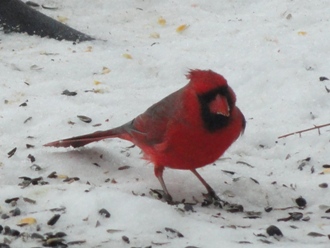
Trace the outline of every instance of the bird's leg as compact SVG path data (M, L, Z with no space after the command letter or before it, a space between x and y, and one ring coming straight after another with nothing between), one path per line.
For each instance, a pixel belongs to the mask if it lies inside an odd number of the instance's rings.
M203 203L204 206L210 205L210 204L214 202L214 203L220 207L222 207L221 203L225 204L226 206L227 202L220 199L216 194L214 190L202 177L195 169L191 169L191 171L200 181L205 187L207 189L208 193L204 202Z
M163 179L163 175L164 167L160 166L155 166L154 171L155 175L159 181L164 192L164 196L163 196L166 202L170 204L173 204L173 201L171 196L168 191L164 181Z

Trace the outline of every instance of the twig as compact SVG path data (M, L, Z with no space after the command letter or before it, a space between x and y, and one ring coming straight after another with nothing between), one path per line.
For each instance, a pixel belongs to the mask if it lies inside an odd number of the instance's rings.
M327 127L325 126L330 126L330 123L326 123L328 124L318 125L318 126L316 125L315 124L313 128L309 128L307 129L294 132L283 135L278 137L278 139L290 136L295 134L299 134L299 137L301 137L301 134L304 132L306 132L317 129L320 136L321 132L320 134L320 128Z

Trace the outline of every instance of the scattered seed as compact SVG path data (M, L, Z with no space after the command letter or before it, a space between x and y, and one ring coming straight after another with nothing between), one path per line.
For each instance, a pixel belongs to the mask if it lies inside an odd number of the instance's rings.
M19 107L26 107L27 106L27 102L25 102L21 104L20 103Z
M290 215L289 217L277 219L278 222L282 221L286 221L284 222L291 220L292 218Z
M10 203L15 202L20 199L18 198L20 197L16 197L8 199L7 200L6 198L5 203L9 204Z
M76 240L78 241L73 241L67 242L68 247L69 246L74 245L80 245L86 243L86 240Z
M32 120L32 117L28 117L23 123L25 124L29 121Z
M327 188L328 186L328 184L326 183L323 183L319 184L319 187L322 188Z
M4 213L4 214L1 215L1 219L6 219L10 218L10 216Z
M238 204L226 204L225 206L224 204L224 209L228 212L233 213L242 212L244 211L244 207L242 205Z
M63 182L66 182L71 183L75 181L79 181L81 179L77 177L73 177L71 178L69 177L63 180Z
M99 227L101 224L99 220L97 220L95 227Z
M56 212L65 211L66 209L66 207L62 207L58 208L53 208L49 210L52 212Z
M76 92L72 92L68 90L64 90L62 93L62 95L70 96L74 96L78 94Z
M35 146L30 144L26 144L26 148L29 149L30 148L34 148Z
M30 166L31 169L35 171L40 171L41 169L42 168L38 165L36 164L32 164L34 165Z
M15 154L15 153L17 149L17 147L13 148L10 152L7 153L9 159L10 158Z
M303 215L302 213L298 212L292 212L288 214L291 216L292 220L297 221L301 219L302 219Z
M11 216L18 216L22 213L21 212L19 208L16 208L12 210L9 212L13 215Z
M245 212L246 216L243 218L248 219L254 219L261 218L262 212L248 211Z
M32 7L39 7L40 5L36 3L31 1L27 1L25 4Z
M31 236L32 239L38 239L42 240L45 238L40 234L36 233L32 233Z
M280 229L274 225L269 226L266 230L266 231L269 236L276 236L274 235L279 236L283 236L283 235Z
M35 218L27 217L29 218L25 218L21 219L17 225L18 226L22 226L35 224L37 222Z
M130 241L128 237L124 235L123 237L122 235L122 239L125 243L129 244L130 242Z
M38 71L43 69L43 68L36 65L34 65L30 66L30 69L33 70Z
M59 8L55 6L50 6L42 5L41 4L42 8L50 10L56 10Z
M236 164L242 164L247 166L251 168L253 168L255 167L246 162L242 161L237 161Z
M318 79L321 81L330 80L326 77L322 76Z
M302 221L306 221L305 222L310 220L310 216L307 216L303 218L302 217Z
M86 116L81 115L77 115L78 118L82 121L86 123L88 123L92 122L92 119Z
M300 207L305 207L307 205L307 201L301 196L295 200L296 204Z
M232 175L236 174L235 173L235 172L227 170L221 170L222 172Z
M54 178L52 179L57 178L57 172L55 171L53 172L46 177L49 178Z
M25 197L23 197L23 199L24 201L29 203L32 204L36 204L36 201L32 199Z
M47 224L52 226L58 221L61 216L60 214L55 214L47 223Z
M107 232L110 233L122 232L124 230L114 229L107 229Z
M20 232L19 231L15 229L11 229L10 234L8 234L12 236L16 236L16 237L20 235Z
M257 180L250 177L251 180L257 184L259 184L259 182Z
M186 212L191 211L191 212L195 212L193 206L193 204L189 203L183 203L184 205L184 209Z
M105 209L103 207L100 211L99 209L99 214L105 217L106 218L110 218L111 214Z
M67 236L67 234L63 232L58 232L54 234L54 237L58 237L59 238Z
M31 163L35 162L36 160L34 156L30 154L28 156L29 160L30 158Z
M4 229L4 233L2 234L6 235L9 235L11 231L11 230L9 226L5 226Z
M153 241L150 243L156 246L162 246L170 243L168 242L153 242ZM147 248L152 248L152 246L146 246L148 247L144 247Z
M42 178L43 177L39 177L31 179L31 184L33 185L37 185L40 180L41 182Z
M315 237L322 237L326 235L319 233L315 232L311 232L307 234L308 236Z
M292 14L290 12L286 17L287 21L288 20L292 19Z
M265 212L270 212L274 209L273 208L269 206L264 208Z
M102 208L99 212L99 214L105 217L106 218L110 218L111 214L108 212L109 211L104 208Z
M178 235L176 236L180 238L184 237L184 235L178 231L172 228L166 227L165 226L165 231L168 232L172 233L173 234Z
M43 246L52 247L56 247L63 248L68 246L61 242L65 240L61 238L50 238L48 239L47 239L43 245Z
M122 166L117 169L119 170L125 170L130 168L130 166L126 165L127 166Z
M189 26L190 25L184 24L181 25L176 28L176 32L179 33L181 33L186 30Z

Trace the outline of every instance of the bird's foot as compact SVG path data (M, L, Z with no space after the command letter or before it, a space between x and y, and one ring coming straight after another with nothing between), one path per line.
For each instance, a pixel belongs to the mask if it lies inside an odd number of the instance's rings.
M151 196L157 199L162 200L166 202L170 205L176 205L181 203L179 202L173 201L172 197L171 195L166 193L164 190L154 189L150 189L150 192L149 192Z
M212 204L213 204L218 207L221 208L229 203L221 199L216 195L214 191L212 191L206 194L203 194L204 198L205 196L204 200L201 205L204 207L208 206Z
M203 195L205 198L202 204L203 207L208 206L212 204L217 207L221 208L227 211L232 213L239 212L243 212L244 210L243 206L239 204L234 204L223 200L216 195L214 191L210 191L209 193Z

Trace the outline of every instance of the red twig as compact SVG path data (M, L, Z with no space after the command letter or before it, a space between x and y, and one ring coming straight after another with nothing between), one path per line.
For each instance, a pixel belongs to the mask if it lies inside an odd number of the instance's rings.
M330 123L328 123L326 124L316 126L315 124L313 128L309 128L307 129L294 132L283 135L278 137L278 139L290 136L295 134L299 134L300 138L302 136L300 135L304 132L306 132L317 129L320 136L321 132L320 134L320 128L327 127L325 126L330 126Z

